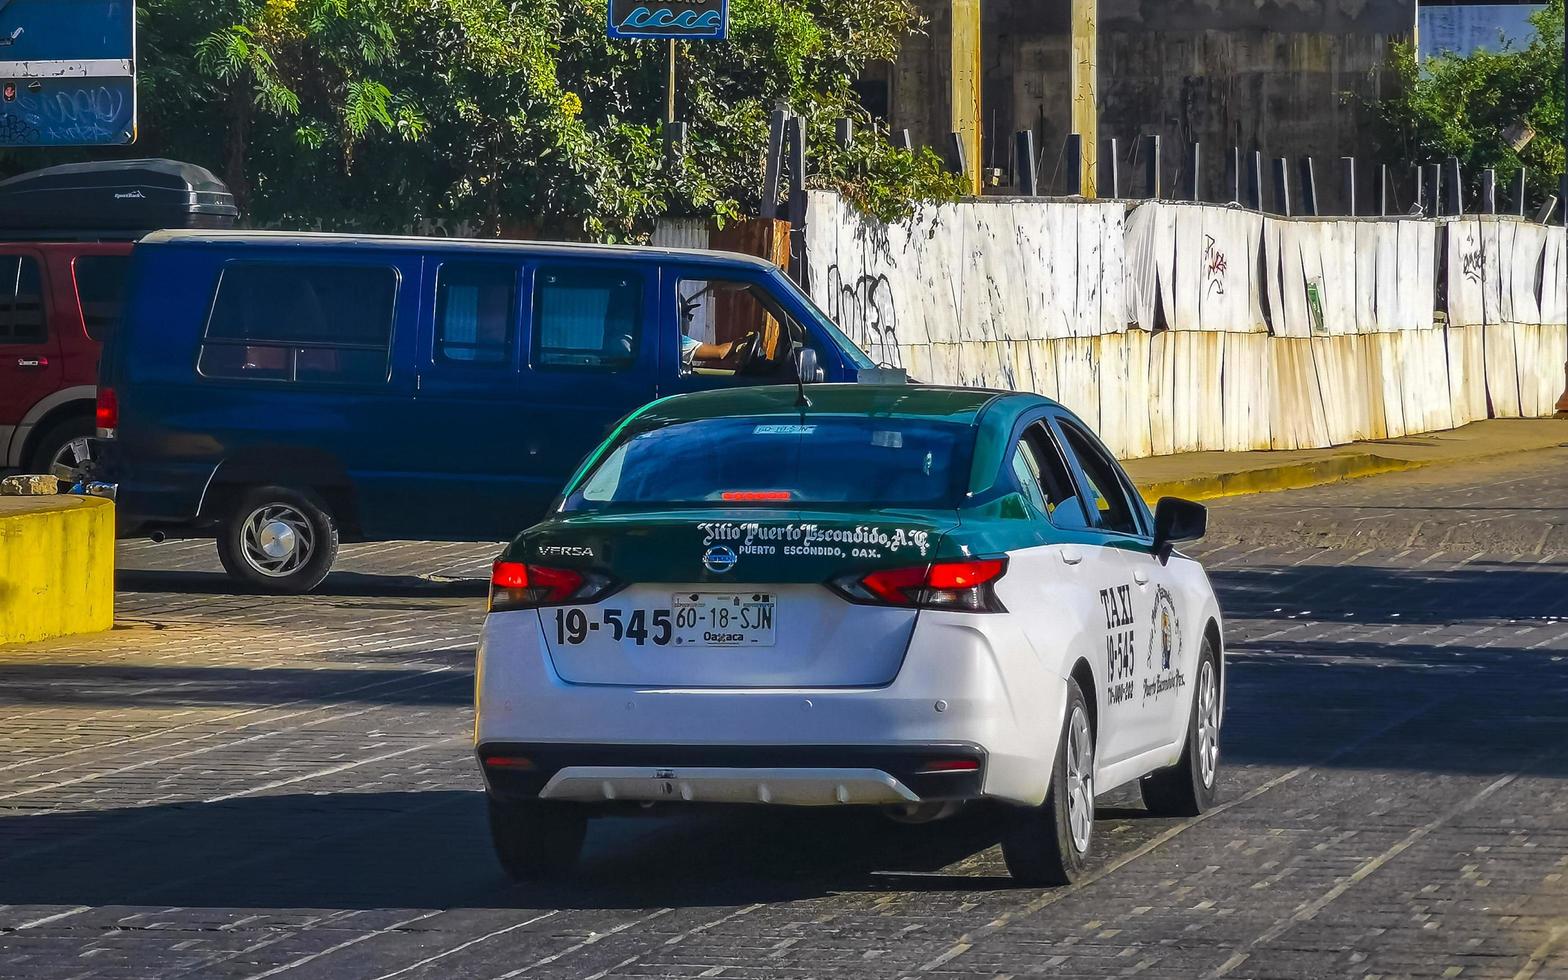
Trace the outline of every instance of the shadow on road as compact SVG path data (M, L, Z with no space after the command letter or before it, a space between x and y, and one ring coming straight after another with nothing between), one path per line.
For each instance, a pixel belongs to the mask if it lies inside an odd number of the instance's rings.
M484 579L429 579L414 575L379 575L349 571L335 571L311 592L312 596L377 598L388 597L420 598L484 597L489 585ZM263 591L246 588L245 584L221 572L178 570L120 569L116 575L116 591L131 593L154 593L237 596L244 595L269 596Z
M223 802L0 817L0 904L306 908L444 908L467 907L635 908L743 904L815 897L839 891L984 890L1012 887L995 852L981 855L996 843L994 811L978 808L939 824L904 827L871 812L736 809L665 816L602 818L593 824L583 862L571 876L552 883L517 885L504 878L491 854L482 793L456 791L269 796ZM942 869L975 855L983 858L949 874Z

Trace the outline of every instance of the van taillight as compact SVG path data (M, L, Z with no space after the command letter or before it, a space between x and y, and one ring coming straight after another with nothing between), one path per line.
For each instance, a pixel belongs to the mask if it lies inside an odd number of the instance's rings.
M96 407L95 411L97 435L101 438L112 438L118 426L119 409L117 395L113 388L101 385L97 390Z

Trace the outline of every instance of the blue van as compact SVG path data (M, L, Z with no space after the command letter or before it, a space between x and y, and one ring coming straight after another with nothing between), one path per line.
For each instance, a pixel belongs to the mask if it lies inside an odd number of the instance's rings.
M580 458L624 415L658 396L737 385L852 380L875 365L776 267L756 258L727 253L634 247L263 232L163 231L144 238L135 247L123 322L104 352L97 406L97 477L117 484L121 534L215 536L225 569L256 588L289 592L309 591L327 574L341 540L503 540L539 519Z

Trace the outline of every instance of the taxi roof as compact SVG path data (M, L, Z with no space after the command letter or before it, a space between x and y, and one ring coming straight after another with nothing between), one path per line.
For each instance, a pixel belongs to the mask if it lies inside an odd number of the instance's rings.
M780 415L859 415L926 419L976 425L983 415L993 414L1010 428L1010 418L1032 408L1056 404L1038 394L966 387L905 384L816 383L805 387L810 403L805 409L798 406L799 389L793 385L748 386L672 396L652 403L635 417L637 423L654 425L708 418Z

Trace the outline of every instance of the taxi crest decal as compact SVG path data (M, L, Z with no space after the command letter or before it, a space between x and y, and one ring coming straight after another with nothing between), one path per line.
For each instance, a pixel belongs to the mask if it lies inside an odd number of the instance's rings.
M1173 597L1169 590L1160 585L1156 591L1146 660L1148 669L1156 675L1143 681L1143 700L1157 698L1165 692L1179 690L1185 683L1185 675L1180 671L1182 640L1179 620Z

